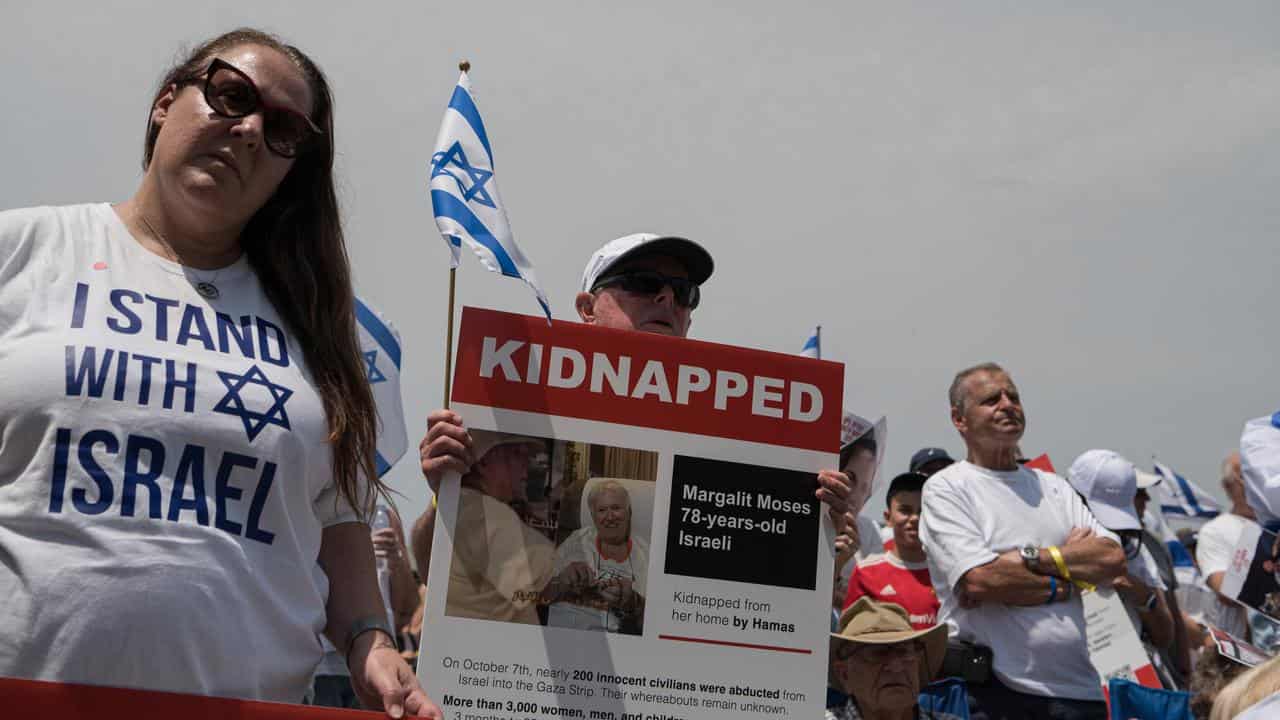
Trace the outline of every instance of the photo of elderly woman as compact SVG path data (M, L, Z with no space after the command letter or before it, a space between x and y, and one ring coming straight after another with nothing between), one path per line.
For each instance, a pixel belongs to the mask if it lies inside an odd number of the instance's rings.
M462 480L445 614L450 616L636 635L642 634L657 462L656 452L475 430L477 462Z

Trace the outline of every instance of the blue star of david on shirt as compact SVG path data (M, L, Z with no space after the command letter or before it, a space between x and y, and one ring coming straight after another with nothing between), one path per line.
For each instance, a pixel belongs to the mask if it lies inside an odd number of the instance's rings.
M432 158L432 178L441 175L448 175L457 183L464 200L468 202L474 201L491 208L497 207L484 186L494 176L492 171L472 166L469 162L459 142L455 141L447 151L435 153ZM458 174L450 170L450 166L456 167L466 174L472 185L468 188Z
M219 377L228 390L227 394L214 406L213 412L236 416L241 419L250 442L254 440L268 424L274 424L289 430L291 426L284 406L294 391L271 382L257 365L253 365L245 374L241 375L231 372L216 371ZM270 407L262 412L249 409L240 394L246 385L257 385L266 389L273 399Z
M369 384L374 384L386 381L386 377L376 366L377 350L370 350L363 353L367 368L368 380Z

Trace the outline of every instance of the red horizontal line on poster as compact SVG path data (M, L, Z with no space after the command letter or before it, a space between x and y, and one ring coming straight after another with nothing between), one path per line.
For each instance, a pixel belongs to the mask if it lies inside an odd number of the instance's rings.
M39 719L56 718L63 720L83 718L97 720L277 720L352 720L386 718L384 713L346 710L289 704L128 689L5 678L0 678L0 704L5 718Z
M469 307L463 309L452 395L452 401L492 407L743 440L828 452L838 452L843 388L843 365L804 357L561 321L549 324L542 318Z
M756 644L700 638L659 634L659 639L675 641L707 644L779 652L802 654L812 654L811 649Z

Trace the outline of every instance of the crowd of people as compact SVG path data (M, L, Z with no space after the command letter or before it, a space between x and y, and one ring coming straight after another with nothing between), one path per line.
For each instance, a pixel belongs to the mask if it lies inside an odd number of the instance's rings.
M138 192L122 203L27 209L0 213L0 578L0 676L381 709L390 716L443 714L419 687L411 664L420 632L436 505L416 513L406 539L399 518L372 533L366 523L384 489L373 466L376 415L355 339L352 287L334 189L332 100L324 75L307 55L267 33L240 29L203 43L167 73L152 98ZM927 447L888 483L883 525L861 512L875 488L876 439L864 434L840 450L840 466L819 473L815 498L826 504L838 530L828 718L909 718L939 711L921 707L921 692L940 681L973 718L1103 718L1103 685L1089 655L1083 594L1102 586L1117 591L1166 688L1188 688L1203 715L1277 703L1275 661L1246 672L1214 650L1210 627L1245 639L1258 636L1246 609L1220 593L1229 556L1256 510L1271 521L1274 471L1250 446L1224 463L1224 485L1234 505L1190 537L1204 582L1185 588L1175 575L1168 545L1145 525L1151 477L1111 450L1089 450L1073 462L1065 477L1026 465L1019 446L1027 423L1017 387L1006 369L987 362L959 371L949 389L949 415L965 446L964 460ZM647 552L629 537L630 499L623 485L598 485L587 498L592 524L558 549L516 520L510 497L538 440L469 429L461 415L442 409L431 413L419 450L424 477L434 493L447 471L461 475L460 528L450 572L449 614L536 622L535 607L548 606L548 624L621 632L645 604ZM588 261L574 306L582 323L684 338L714 264L705 247L681 237L637 233L606 243ZM507 544L525 548L525 572L517 578L485 548ZM249 412L238 393L250 385L278 403L266 413ZM390 578L381 597L378 568Z

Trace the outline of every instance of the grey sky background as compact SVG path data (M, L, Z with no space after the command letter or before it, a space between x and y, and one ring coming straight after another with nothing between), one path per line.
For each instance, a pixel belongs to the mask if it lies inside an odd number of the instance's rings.
M404 339L403 392L412 450L389 474L406 516L421 511L428 495L413 450L442 394L447 252L431 218L426 169L440 120L464 57L494 146L497 176L517 240L534 263L557 318L574 319L572 303L586 259L604 241L638 230L682 234L706 244L718 262L691 332L698 339L796 353L815 324L823 325L824 357L846 363L846 406L866 416L890 416L886 474L903 470L910 452L925 444L963 451L947 415L945 392L955 370L988 359L1007 365L1022 391L1030 425L1023 450L1049 453L1061 471L1084 449L1107 446L1148 468L1153 453L1220 497L1217 466L1247 419L1274 411L1280 165L1280 7L1273 2L967 3L437 3L131 2L100 4L7 1L0 24L0 87L4 87L0 208L125 199L136 188L146 114L156 81L181 47L245 23L278 32L313 56L329 74L336 96L340 191L359 294L392 318ZM538 308L522 283L488 274L469 256L460 272L458 303L533 314Z

